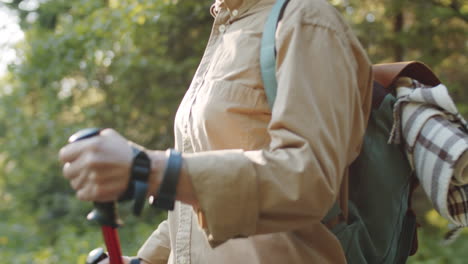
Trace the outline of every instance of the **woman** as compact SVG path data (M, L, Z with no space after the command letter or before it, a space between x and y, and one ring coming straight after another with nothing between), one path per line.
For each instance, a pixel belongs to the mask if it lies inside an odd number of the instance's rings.
M264 24L275 0L223 0L213 4L214 25L211 36L197 72L178 110L175 121L175 149L181 152L182 165L178 177L175 208L141 248L137 256L144 263L346 263L345 257L339 242L322 220L336 201L341 205L346 200L345 195L340 196L341 181L346 177L349 165L358 155L370 109L371 91L371 66L359 42L337 12L324 0L291 0L278 27L276 38L278 91L273 110L269 108L263 87L259 63L260 42ZM64 174L76 191L79 199L90 201L115 201L127 187L132 159L132 144L110 128L103 131L100 136L65 146L60 153L60 158L64 164ZM168 158L164 151L152 151L139 148L147 154L151 162L148 194L157 196Z

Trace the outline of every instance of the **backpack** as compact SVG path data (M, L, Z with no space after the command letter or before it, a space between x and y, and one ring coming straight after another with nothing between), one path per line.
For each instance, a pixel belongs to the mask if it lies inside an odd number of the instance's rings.
M336 203L321 222L325 224L341 215L346 215L345 219L330 227L331 230L339 240L345 253L347 262L353 264L380 263L388 264L405 263L408 257L416 252L417 246L416 231L417 227L415 215L411 209L411 194L418 182L414 175L402 145L387 144L393 124L393 106L396 101L392 84L399 77L405 76L415 79L422 83L434 86L441 82L427 66L419 62L403 62L398 63L373 65L373 72L374 77L372 107L360 154L349 168L349 179L343 179L344 188L348 193L347 208L342 208ZM271 108L276 96L277 85L275 73L276 65L275 36L277 25L289 0L277 0L266 22L262 38L260 57L261 72L266 94Z

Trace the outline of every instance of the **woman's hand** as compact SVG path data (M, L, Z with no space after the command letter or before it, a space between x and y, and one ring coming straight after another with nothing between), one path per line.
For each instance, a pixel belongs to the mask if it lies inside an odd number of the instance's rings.
M132 156L131 142L128 141L118 133L111 129L104 129L98 136L78 141L67 145L60 150L59 159L64 163L63 170L64 177L70 180L71 187L76 190L77 197L81 200L101 202L117 200L120 195L126 190L129 181Z
M114 130L110 129L105 129L100 132L99 136L83 139L67 145L60 150L59 157L60 161L64 163L63 170L64 177L68 179L72 188L76 191L76 196L81 200L99 202L116 201L126 189L129 182L130 174L130 170L133 160L133 152L131 147L134 143L127 140ZM164 151L152 150L154 151L146 150L151 162L151 171L148 181L148 195L155 195L160 184L167 159ZM196 206L198 202L196 198L190 177L183 165L177 187L177 200Z

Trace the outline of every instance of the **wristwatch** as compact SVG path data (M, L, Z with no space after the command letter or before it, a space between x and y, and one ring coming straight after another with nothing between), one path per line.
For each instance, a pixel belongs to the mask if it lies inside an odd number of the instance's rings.
M148 190L148 182L149 176L151 172L151 160L143 149L135 146L131 146L133 153L133 157L132 164L130 170L130 178L127 189L119 198L119 201L134 200L133 214L139 216L141 213L145 203L146 197Z

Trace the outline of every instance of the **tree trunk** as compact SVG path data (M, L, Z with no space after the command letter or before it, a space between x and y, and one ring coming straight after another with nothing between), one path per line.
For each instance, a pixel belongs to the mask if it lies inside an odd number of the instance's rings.
M394 36L396 36L394 48L394 61L402 61L404 58L404 51L405 53L404 47L402 43L401 36L401 34L403 30L404 22L404 18L402 10L400 9L396 15L394 19Z

